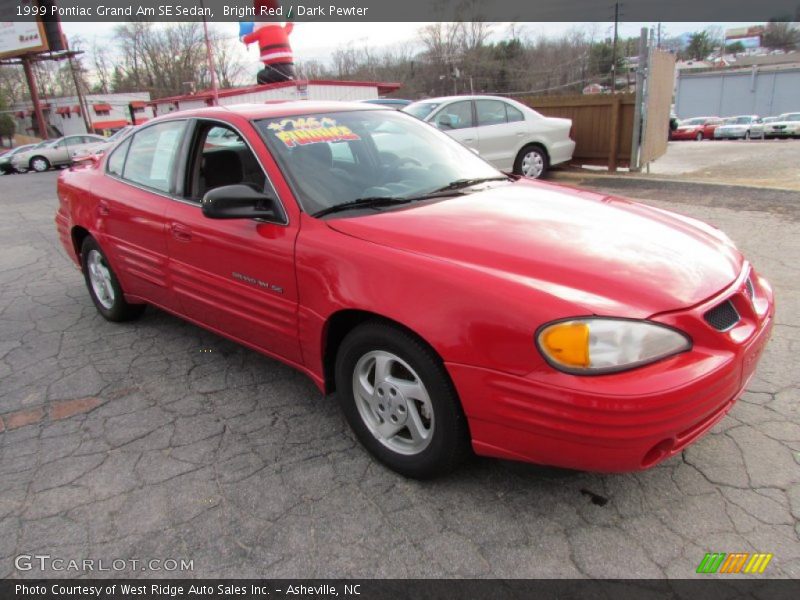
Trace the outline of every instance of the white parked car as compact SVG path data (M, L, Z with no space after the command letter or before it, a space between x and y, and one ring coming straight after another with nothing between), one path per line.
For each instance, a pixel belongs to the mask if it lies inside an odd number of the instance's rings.
M737 139L764 138L764 129L763 120L757 115L742 115L725 119L724 123L715 129L714 134L714 139Z
M770 137L777 137L784 138L795 137L800 137L800 112L786 113L779 116L775 121L770 123L765 130L765 134Z
M422 100L411 104L402 110L435 126L474 150L499 169L535 178L541 177L550 166L570 161L576 144L569 136L572 121L568 119L546 117L521 103L510 99L491 96L452 96Z

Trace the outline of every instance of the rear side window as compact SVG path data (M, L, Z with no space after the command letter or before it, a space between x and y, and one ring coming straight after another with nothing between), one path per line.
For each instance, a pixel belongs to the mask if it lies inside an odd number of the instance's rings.
M515 122L524 121L524 116L522 112L516 108L506 103L506 108L507 118L508 122Z
M185 121L171 121L147 127L132 137L125 162L122 178L162 192L170 192L170 183L178 150L180 146L185 126Z
M108 173L121 177L122 175L125 159L131 142L130 138L126 140L116 148L114 149L107 162L107 169Z

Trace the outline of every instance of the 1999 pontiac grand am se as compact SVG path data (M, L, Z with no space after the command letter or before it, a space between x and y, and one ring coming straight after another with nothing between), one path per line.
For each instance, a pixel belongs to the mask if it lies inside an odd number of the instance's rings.
M90 295L102 317L115 322L133 319L150 303L308 373L322 391L334 391L356 436L377 459L406 476L427 477L449 471L472 449L479 454L587 470L626 471L650 467L696 440L724 416L747 384L770 333L774 315L773 292L723 233L698 221L624 200L505 175L446 135L406 114L362 104L297 102L176 112L136 129L102 157L60 174L56 223L63 246L83 271Z

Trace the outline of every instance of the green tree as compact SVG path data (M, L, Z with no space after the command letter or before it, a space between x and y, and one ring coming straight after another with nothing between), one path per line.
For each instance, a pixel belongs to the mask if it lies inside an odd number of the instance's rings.
M14 120L10 113L6 112L8 109L8 104L4 96L0 94L0 140L7 138L11 139L16 132L16 125Z
M737 41L730 44L727 44L725 48L725 52L729 54L734 54L746 51L744 45L741 41Z
M692 34L688 45L685 52L687 58L695 60L703 60L714 51L714 43L708 31L704 30Z

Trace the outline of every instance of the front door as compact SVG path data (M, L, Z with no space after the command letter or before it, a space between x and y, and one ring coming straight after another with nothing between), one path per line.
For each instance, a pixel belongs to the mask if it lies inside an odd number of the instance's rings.
M479 150L479 137L478 130L475 124L472 101L468 100L454 102L446 105L439 110L433 117L432 121L435 126L463 144L475 150Z
M182 200L171 202L167 212L167 239L172 286L181 304L181 312L195 321L258 349L297 363L302 363L297 328L298 299L294 267L294 248L298 230L298 223L268 222L252 219L217 220L204 217L199 201L207 191L226 185L246 184L278 197L251 148L238 132L221 122L197 121L193 144L186 170L186 191Z

